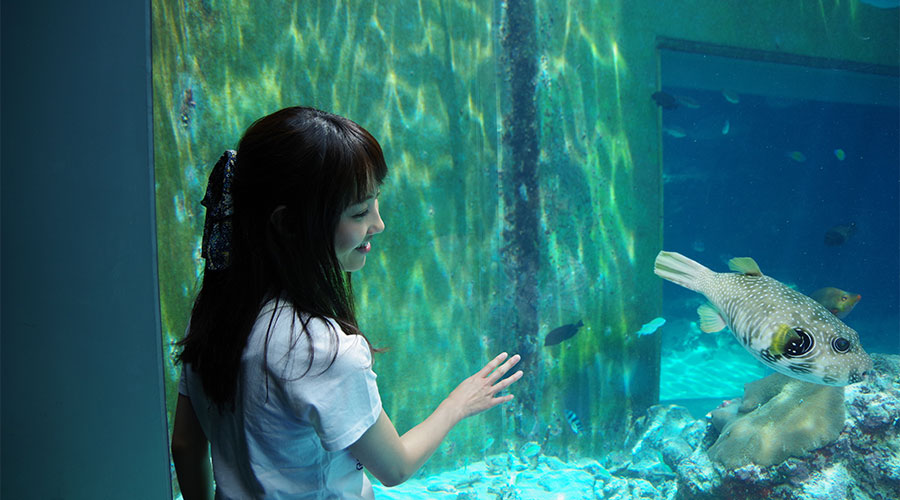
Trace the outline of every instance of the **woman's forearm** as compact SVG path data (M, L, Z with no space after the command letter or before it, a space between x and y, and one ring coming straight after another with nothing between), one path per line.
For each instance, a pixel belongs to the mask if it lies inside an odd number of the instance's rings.
M445 399L433 413L422 422L403 434L401 440L406 451L405 469L401 483L412 476L436 451L452 428L461 421L463 417L460 411Z
M214 496L213 479L209 456L208 447L204 450L195 448L191 449L173 449L173 459L180 488L184 500L212 500Z
M209 442L194 411L190 398L180 393L177 401L171 448L173 462L175 466L176 474L184 500L212 500L214 495L213 478L210 461Z

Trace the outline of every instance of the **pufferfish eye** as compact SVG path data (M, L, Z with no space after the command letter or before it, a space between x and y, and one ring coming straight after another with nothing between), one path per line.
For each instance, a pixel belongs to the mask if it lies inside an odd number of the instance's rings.
M798 357L808 353L814 348L814 341L811 335L799 328L795 328L794 331L797 334L787 344L784 349L786 357Z
M840 353L846 353L850 348L850 343L847 339L838 337L832 341L832 346L834 350Z

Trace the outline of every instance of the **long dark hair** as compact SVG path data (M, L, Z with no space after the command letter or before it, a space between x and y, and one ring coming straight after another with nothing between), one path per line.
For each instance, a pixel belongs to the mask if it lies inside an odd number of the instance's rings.
M357 324L350 275L342 270L334 249L335 233L342 211L367 197L385 178L387 169L381 148L373 136L359 125L343 117L308 107L290 107L261 118L248 128L239 143L231 188L233 204L233 232L230 265L220 270L205 269L200 291L194 303L188 333L182 341L178 362L189 363L201 379L206 397L221 410L234 404L242 353L262 306L270 300L283 300L304 316L302 333L309 336L306 326L311 319L335 320L345 334L363 335ZM310 343L310 361L314 354Z

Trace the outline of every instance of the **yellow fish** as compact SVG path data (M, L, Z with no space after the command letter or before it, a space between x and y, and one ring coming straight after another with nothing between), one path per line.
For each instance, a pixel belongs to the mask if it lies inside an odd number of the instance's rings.
M827 287L811 292L810 297L818 302L840 319L842 319L849 314L861 298L861 294L854 294L832 287Z

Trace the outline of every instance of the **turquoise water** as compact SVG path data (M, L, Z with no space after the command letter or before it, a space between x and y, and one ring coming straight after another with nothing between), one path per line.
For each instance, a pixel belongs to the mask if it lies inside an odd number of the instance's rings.
M685 5L597 0L539 1L245 2L153 1L154 150L156 165L160 279L170 423L178 373L170 358L184 330L202 266L199 253L204 182L213 162L255 118L290 104L312 105L348 116L370 130L383 146L390 171L380 199L387 229L376 241L367 266L354 277L362 328L377 346L392 348L374 361L385 407L401 433L422 420L456 384L501 350L523 352L527 376L515 387L516 403L460 424L418 476L398 488L378 489L378 498L513 498L513 488L524 498L591 498L614 490L599 461L622 448L635 421L655 403L684 405L696 419L743 392L744 384L770 374L726 332L705 335L696 326L699 296L653 276L653 259L661 249L681 252L720 272L730 257L753 256L765 273L806 293L828 285L863 295L847 321L870 352L900 353L900 215L898 195L897 9L880 10L857 2L762 2L751 12L708 0ZM823 242L828 229L853 222L857 230L837 246ZM547 333L582 322L576 334L556 345L543 346ZM673 97L676 106L665 110L650 97L659 90ZM667 322L649 336L635 333L658 316ZM580 421L584 431L573 433L570 414Z
M410 500L427 498L437 500L448 500L461 498L500 498L513 492L523 499L544 500L595 498L602 494L604 482L598 482L598 476L603 477L600 471L606 471L598 462L587 459L579 459L566 462L554 457L538 457L528 460L506 454L486 457L462 469L444 472L425 479L415 479L394 488L384 488L376 484L376 499ZM605 477L610 477L606 472Z

